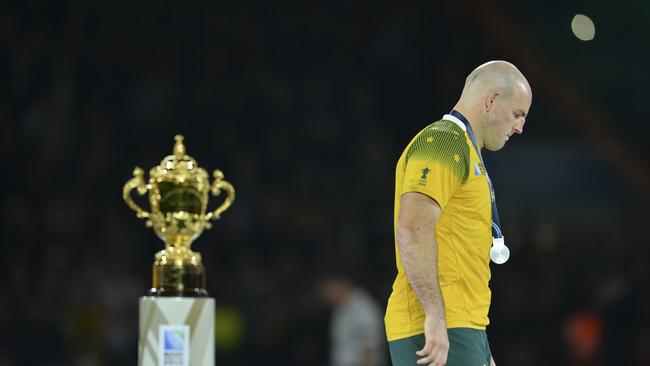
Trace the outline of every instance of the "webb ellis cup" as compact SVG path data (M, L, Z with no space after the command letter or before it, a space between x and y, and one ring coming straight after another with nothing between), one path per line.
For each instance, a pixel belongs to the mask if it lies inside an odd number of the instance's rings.
M213 172L214 181L210 184L207 172L198 166L195 160L186 153L182 135L177 135L173 154L164 158L160 164L150 170L149 182L145 181L143 169L135 167L133 178L124 185L123 197L128 206L136 212L138 218L145 219L147 227L151 227L165 243L165 249L156 253L153 268L153 284L147 296L140 298L138 366L187 366L191 365L214 366L214 300L208 296L205 284L205 270L199 253L191 250L191 244L204 230L211 227L210 221L216 219L231 206L235 198L234 187L225 180L220 169ZM135 188L140 196L148 193L151 212L145 211L133 201L130 195ZM223 190L226 194L224 201L213 211L207 212L208 194L219 196Z

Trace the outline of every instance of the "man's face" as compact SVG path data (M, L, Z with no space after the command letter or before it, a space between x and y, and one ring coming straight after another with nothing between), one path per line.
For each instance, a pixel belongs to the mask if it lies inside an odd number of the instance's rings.
M501 149L513 134L522 134L525 122L532 100L532 94L528 88L522 85L516 88L510 96L499 96L494 102L493 108L488 113L488 119L483 138L484 147L491 151L496 151Z

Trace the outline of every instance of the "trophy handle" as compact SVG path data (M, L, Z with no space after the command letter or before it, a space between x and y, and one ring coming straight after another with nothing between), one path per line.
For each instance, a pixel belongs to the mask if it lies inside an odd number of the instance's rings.
M144 210L133 201L129 193L136 188L139 195L143 195L147 193L148 188L144 180L144 174L143 170L138 167L136 167L133 172L134 178L132 178L124 185L123 192L123 198L126 203L130 208L136 212L138 218L149 219L150 213ZM147 226L150 226L151 222L147 220Z
M227 192L227 196L222 204L216 208L213 212L208 213L205 217L206 222L212 219L219 219L221 214L225 211L231 206L235 199L235 191L232 185L228 182L223 179L225 175L218 169L213 172L214 180L211 189L212 194L215 196L219 196L222 189Z

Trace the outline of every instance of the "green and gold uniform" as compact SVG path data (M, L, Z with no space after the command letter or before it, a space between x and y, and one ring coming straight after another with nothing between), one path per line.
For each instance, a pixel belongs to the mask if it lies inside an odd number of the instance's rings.
M404 150L397 164L394 209L394 229L398 222L401 195L408 192L419 192L435 200L443 210L435 228L438 250L438 278L446 309L447 328L469 328L475 330L484 330L489 323L488 314L491 297L489 282L491 274L489 265L490 259L489 254L492 241L492 223L490 194L486 172L462 122L452 115L445 115L442 119L428 126L417 134ZM395 242L397 273L386 311L385 322L388 342L395 341L422 334L425 315L418 299L406 276L398 248Z

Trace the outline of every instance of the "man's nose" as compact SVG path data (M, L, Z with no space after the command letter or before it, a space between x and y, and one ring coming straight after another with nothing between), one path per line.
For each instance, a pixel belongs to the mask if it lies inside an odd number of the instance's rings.
M521 120L523 121L519 122L513 127L514 131L518 134L522 134L523 132L525 121L526 120Z

